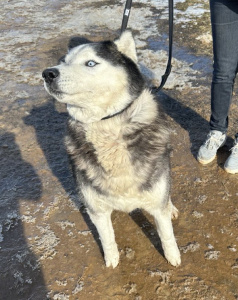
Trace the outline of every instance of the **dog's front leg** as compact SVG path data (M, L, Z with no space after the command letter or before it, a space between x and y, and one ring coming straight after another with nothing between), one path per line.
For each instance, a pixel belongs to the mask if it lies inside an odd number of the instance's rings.
M112 266L114 268L118 265L119 261L119 254L117 245L115 241L115 237L114 232L112 225L111 218L111 211L109 211L102 213L93 213L88 210L88 213L92 221L96 227L99 234L104 253L104 257L107 268L108 267Z
M173 207L169 205L167 209L159 209L152 211L149 212L154 216L157 228L158 233L161 240L162 245L164 252L164 254L169 263L170 263L174 266L179 266L181 263L181 259L179 250L174 236L171 218L171 213L170 208Z

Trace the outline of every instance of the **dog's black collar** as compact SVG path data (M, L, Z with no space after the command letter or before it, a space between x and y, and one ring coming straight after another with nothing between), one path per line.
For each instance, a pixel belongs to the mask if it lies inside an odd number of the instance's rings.
M118 115L122 113L130 107L134 101L131 102L124 108L120 111L112 115L108 115L108 116L102 118L101 120L105 120L113 117Z

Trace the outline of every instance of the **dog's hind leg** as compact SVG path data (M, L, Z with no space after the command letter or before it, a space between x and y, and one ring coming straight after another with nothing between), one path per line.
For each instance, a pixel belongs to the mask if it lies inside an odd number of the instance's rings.
M104 257L107 268L108 267L112 266L114 268L118 265L119 261L119 254L117 245L115 241L115 237L114 232L112 225L111 218L111 211L107 211L103 213L93 213L88 210L88 215L89 213L90 218L96 227L99 234L104 253Z
M171 218L173 205L172 207L172 203L168 203L168 206L164 209L157 208L156 210L148 210L149 213L154 216L157 229L162 245L164 252L164 254L169 263L170 263L174 266L179 266L181 263L181 259L179 250L174 236Z

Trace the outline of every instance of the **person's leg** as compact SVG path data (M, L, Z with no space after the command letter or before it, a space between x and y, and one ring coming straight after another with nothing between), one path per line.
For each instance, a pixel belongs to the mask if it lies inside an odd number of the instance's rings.
M214 160L218 149L223 146L226 140L226 133L228 125L228 116L231 100L234 82L236 76L238 63L238 1L222 0L210 0L211 18L213 42L213 53L214 57L213 74L211 89L211 106L210 131L205 142L200 148L198 152L197 158L200 163L205 164L209 163Z
M228 123L228 116L231 100L235 76L236 76L238 60L238 1L220 0L210 0L212 30L213 42L214 66L213 76L211 88L211 108L210 129L220 131L224 133L227 131Z

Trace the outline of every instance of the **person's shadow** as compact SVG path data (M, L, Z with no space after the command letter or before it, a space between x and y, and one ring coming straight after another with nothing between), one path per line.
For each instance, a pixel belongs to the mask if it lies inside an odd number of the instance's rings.
M41 181L31 165L22 159L20 149L16 143L14 134L0 130L0 183L1 181L0 190L0 244L0 298L6 300L21 300L31 299L42 300L47 299L47 291L42 273L37 259L28 246L24 233L23 224L21 220L19 205L19 200L35 202L40 199L42 191Z

